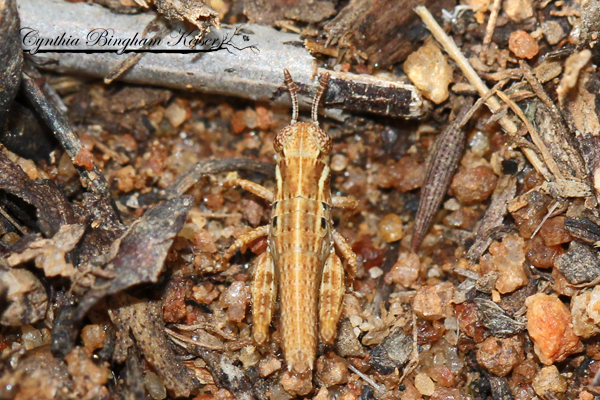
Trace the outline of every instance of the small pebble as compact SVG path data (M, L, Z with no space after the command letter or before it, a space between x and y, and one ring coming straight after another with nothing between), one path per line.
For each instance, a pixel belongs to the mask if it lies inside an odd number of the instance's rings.
M398 162L389 164L379 168L375 178L377 185L383 188L389 188L394 187L403 193L419 188L425 179L426 169L425 163L419 163L407 156L402 158Z
M471 151L474 155L478 157L482 157L489 151L490 147L490 141L489 136L485 133L479 130L475 130L469 138L469 146L471 147Z
M146 371L144 378L145 385L147 390L151 397L155 400L160 400L165 399L167 394L166 389L163 382L154 372L150 371Z
M272 123L269 111L266 107L261 106L257 106L255 112L256 110L258 128L263 131L267 131L270 127Z
M243 132L244 131L246 127L245 118L245 112L243 111L238 111L233 114L233 117L231 121L233 133L235 134L239 134Z
M253 129L257 127L257 114L254 109L248 108L244 111L244 120L245 126L249 128L249 129Z
M327 388L324 386L322 386L319 390L317 394L313 398L313 400L329 400L330 398L329 392Z
M133 166L129 165L122 168L115 172L113 176L117 181L117 186L120 192L127 193L131 191L135 188L135 180L136 172Z
M30 325L24 325L20 327L22 333L21 338L25 347L25 349L30 350L43 345L43 340L41 332Z
M527 329L530 336L534 343L534 351L542 363L548 365L562 361L568 356L575 353L585 350L578 336L573 332L571 315L568 309L557 296L552 296L541 293L538 293L527 298L525 302L527 309Z
M444 203L444 209L450 211L457 211L461 209L462 207L460 203L458 202L456 198L452 197Z
M580 393L578 399L576 400L594 400L595 397L589 392L584 390Z
M104 342L106 338L106 332L104 326L96 324L89 324L84 327L81 332L81 337L84 343L85 348L91 353L98 349L103 347Z
M460 330L467 336L473 338L475 342L479 343L483 341L486 330L479 318L479 313L476 305L473 302L469 301L456 305L456 316Z
M386 215L379 223L379 232L383 238L387 243L391 243L399 240L403 238L403 226L401 218L396 214L390 214L392 213Z
M540 24L545 38L550 45L555 45L559 43L566 35L566 34L561 25L558 21L548 20Z
M453 388L437 387L434 393L429 400L470 400L473 399L460 388Z
M245 317L246 308L250 300L250 291L244 282L236 281L230 285L228 289L222 294L221 300L224 305L228 307L227 312L227 316L230 321L237 322L241 322Z
M453 81L453 70L440 49L432 42L427 43L411 54L408 57L404 63L404 71L413 84L422 92L423 96L437 104L439 104L448 99L449 95L448 85Z
M325 355L318 358L316 362L316 371L318 376L324 384L328 387L341 384L347 382L350 375L348 369L346 361L344 359L333 352L330 352Z
M94 158L92 153L86 147L82 147L73 159L73 165L84 167L87 171L91 171L94 167ZM31 177L29 173L27 174Z
M552 365L541 368L539 372L533 377L532 385L536 393L543 398L553 398L552 393L565 393L567 389L567 381L559 372L556 366Z
M342 154L335 154L331 159L330 167L332 171L339 172L345 170L349 163L349 159L346 155Z
M597 296L595 296L592 302L592 290L586 290L581 292L577 295L572 297L570 302L573 328L573 332L578 336L584 338L589 338L594 335L600 333L600 326L589 314L588 309L592 311L595 317L600 316L595 309L600 306L600 302Z
M442 282L434 286L424 286L419 289L414 297L412 307L415 314L419 317L428 320L439 320L439 319L452 316L454 311L452 299L454 295L454 285L450 282Z
M280 360L276 357L270 354L267 357L260 360L258 369L260 377L265 378L269 376L281 368L282 364Z
M213 254L217 252L217 248L215 243L212 237L208 231L204 229L199 229L193 237L193 243L195 248L205 253Z
M517 58L525 59L531 59L537 55L539 51L539 47L535 39L528 33L522 30L518 30L512 32L509 38L509 49L514 53Z
M68 181L72 177L76 176L78 171L74 168L73 163L67 153L65 151L61 157L59 161L58 168L58 173L64 181Z
M595 286L590 295L589 302L587 306L587 313L596 324L600 324L600 286Z
M371 279L376 279L383 275L383 271L381 268L377 267L374 267L368 270Z
M525 261L525 257L524 240L516 233L512 233L505 236L502 242L493 242L489 248L489 254L485 254L481 259L481 265L484 272L495 271L499 273L496 283L496 288L500 294L510 293L521 287L525 286L528 282L527 275L523 266Z
M312 370L301 376L290 371L285 371L281 377L280 382L285 391L289 394L293 396L303 396L309 393L313 389L312 382Z
M469 205L485 201L494 191L498 178L490 167L483 166L461 170L455 175L452 181L451 186L452 191L456 197L462 204Z
M506 376L516 364L523 360L524 357L522 341L516 337L504 338L488 337L484 342L479 345L476 355L477 362L493 374L500 376Z
M539 231L540 236L542 237L546 246L554 246L569 242L573 240L573 238L569 232L565 228L565 216L559 216L552 218L548 219L542 226Z
M421 265L418 255L414 253L402 253L397 261L392 268L389 273L386 274L384 279L387 284L393 283L402 285L403 287L408 288L416 282L419 277Z
M504 11L508 17L512 20L516 22L520 22L527 18L533 17L533 7L532 0L505 0L502 4Z
M430 396L435 392L435 385L431 378L427 374L423 373L418 373L415 377L414 384L416 388L421 394L421 395Z
M185 107L181 104L179 102L175 101L166 108L164 115L168 120L173 127L179 127L187 118L187 111Z
M550 268L554 266L554 262L557 256L565 253L565 250L560 246L548 246L544 243L544 239L538 235L527 242L525 250L526 250L526 258L531 264L538 268Z

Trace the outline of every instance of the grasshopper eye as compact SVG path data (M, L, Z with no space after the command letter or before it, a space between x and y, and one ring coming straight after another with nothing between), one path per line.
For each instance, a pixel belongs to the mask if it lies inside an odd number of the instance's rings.
M313 136L317 142L320 149L323 154L328 155L332 152L332 141L328 134L319 128L317 128L312 131Z
M321 227L322 229L326 229L327 225L327 221L326 218L321 218Z
M294 127L292 126L288 126L278 132L274 140L274 150L277 152L281 152L283 149L286 143L293 134Z
M273 218L273 223L272 221L273 228L277 228L277 222L278 218L277 216Z

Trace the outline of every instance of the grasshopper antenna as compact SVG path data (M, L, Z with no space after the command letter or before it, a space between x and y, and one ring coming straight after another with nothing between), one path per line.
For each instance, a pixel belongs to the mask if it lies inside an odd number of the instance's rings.
M285 79L285 82L288 88L292 100L293 112L291 124L297 123L298 117L298 103L297 92L298 90L288 70L284 69L283 71Z
M330 77L330 73L324 73L321 77L318 89L313 101L312 108L312 118L314 122L318 125L318 121L317 119L318 115L317 110L318 112L318 106L322 96L327 87L327 84Z

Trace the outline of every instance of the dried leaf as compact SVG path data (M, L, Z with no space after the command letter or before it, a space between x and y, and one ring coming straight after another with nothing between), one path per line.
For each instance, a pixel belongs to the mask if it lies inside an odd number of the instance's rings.
M127 233L114 244L118 246L115 257L106 265L105 270L113 273L116 277L112 279L99 278L97 284L101 288L89 290L79 304L76 319L81 319L90 308L101 298L141 283L156 282L162 270L164 260L175 236L181 230L188 212L193 203L193 196L181 196L158 204L149 210L131 226Z
M73 265L65 259L66 255L73 250L85 232L85 227L82 225L63 225L57 233L50 239L45 239L39 238L27 244L26 248L16 250L6 259L9 266L13 267L29 261L34 260L37 267L43 269L46 277L52 277L56 276L71 277L75 273L75 269Z

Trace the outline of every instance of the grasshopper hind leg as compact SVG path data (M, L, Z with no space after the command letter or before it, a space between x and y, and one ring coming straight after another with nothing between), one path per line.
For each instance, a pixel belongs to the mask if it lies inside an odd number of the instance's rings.
M344 275L344 271L342 263L339 257L333 251L327 260L323 271L319 297L319 310L320 334L322 342L326 344L333 344L337 331L337 324L341 313L343 297L345 293Z
M275 270L273 260L269 250L267 250L257 258L251 287L252 305L252 318L253 322L252 333L254 340L258 346L262 346L266 343L269 336L269 328L274 312L277 293Z

